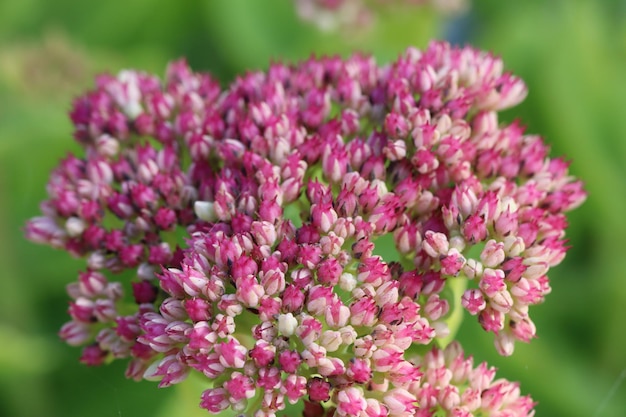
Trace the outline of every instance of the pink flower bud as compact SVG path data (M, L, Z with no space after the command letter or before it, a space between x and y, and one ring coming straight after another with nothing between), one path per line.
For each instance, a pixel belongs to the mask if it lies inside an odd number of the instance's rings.
M281 389L281 393L283 393L291 404L295 404L307 391L307 378L293 374L289 374L283 382Z
M330 400L330 396L331 384L319 377L315 377L310 379L307 385L307 391L311 400L319 402L326 401Z
M230 404L228 400L228 394L226 390L222 388L212 388L204 391L202 394L200 406L205 409L212 413L216 414L227 408Z
M414 412L417 408L417 401L416 397L403 388L395 388L387 393L384 397L383 401L388 408L390 415L399 415Z
M63 325L59 332L59 336L64 340L70 345L75 346L81 345L90 339L91 333L89 329L89 325L85 323L74 321L70 321Z
M338 392L336 399L337 405L337 414L342 417L346 416L359 415L368 406L363 393L360 389L354 387L349 387Z
M492 239L487 241L483 250L481 253L480 258L483 265L489 268L494 268L502 264L506 256L504 250L504 243L496 241Z
M446 255L449 250L449 244L446 236L442 233L436 233L431 231L427 231L424 236L424 239L422 243L422 248L430 257L437 258L441 255Z

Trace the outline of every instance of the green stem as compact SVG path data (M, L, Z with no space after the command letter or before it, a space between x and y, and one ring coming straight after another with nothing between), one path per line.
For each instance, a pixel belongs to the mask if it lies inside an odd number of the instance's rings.
M456 277L447 277L448 283L447 288L451 291L446 298L450 304L450 311L449 315L445 320L448 326L450 332L449 335L441 339L437 339L437 342L441 348L446 347L455 337L461 325L464 315L464 310L461 304L461 298L468 285L468 279L463 275Z

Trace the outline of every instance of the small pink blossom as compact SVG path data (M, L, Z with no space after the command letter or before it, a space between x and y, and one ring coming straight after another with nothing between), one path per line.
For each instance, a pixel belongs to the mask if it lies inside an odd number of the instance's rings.
M403 7L407 9L430 6L435 8L438 12L446 14L455 14L464 11L467 6L467 2L463 0L414 0L410 1L404 0L392 2L393 1L370 2L362 0L294 0L295 8L301 19L311 22L324 31L336 30L346 26L352 28L369 27L375 19L378 9L390 5ZM510 82L504 85L502 94L491 97L494 103L498 103L502 100L514 101L520 87Z

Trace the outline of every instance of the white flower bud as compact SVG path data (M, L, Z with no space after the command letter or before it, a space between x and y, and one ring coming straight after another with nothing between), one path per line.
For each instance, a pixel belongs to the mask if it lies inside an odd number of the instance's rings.
M67 219L65 224L65 228L69 236L74 237L81 235L86 228L86 223L82 219L75 217L71 217Z
M357 283L356 279L354 275L350 273L342 273L339 279L339 284L340 288L346 291L350 292L355 288Z
M218 219L214 208L214 204L212 202L200 201L195 201L194 204L194 211L197 217L205 221L210 222L214 222Z
M288 337L294 334L296 329L298 325L298 322L291 312L286 314L279 315L278 320L278 328L280 333L285 336Z

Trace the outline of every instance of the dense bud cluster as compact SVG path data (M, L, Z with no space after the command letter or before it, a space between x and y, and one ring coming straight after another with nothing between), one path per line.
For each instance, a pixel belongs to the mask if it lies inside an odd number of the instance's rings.
M528 307L541 302L550 289L547 272L565 256L565 214L586 198L580 182L569 176L563 159L551 159L541 137L525 134L519 123L501 124L497 112L523 101L527 89L521 80L503 71L501 59L477 50L433 42L426 50L409 49L392 64L379 67L371 57L313 58L295 65L273 64L266 72L249 72L222 90L208 75L192 73L182 61L170 65L164 82L133 70L98 79L97 89L76 100L71 116L85 156L68 156L52 174L42 216L27 224L27 237L87 257L87 270L69 287L71 320L60 332L68 344L86 345L81 361L95 366L112 357L131 359L126 376L160 380L160 387L179 383L191 372L204 373L211 386L202 394L201 406L214 414L228 408L257 416L273 416L288 403L304 402L306 415L369 416L532 416L533 401L520 395L516 384L494 378L494 371L483 364L475 368L455 341L442 350L435 346L449 342L454 311L464 307L494 337L497 350L504 355L512 354L515 340L528 341L536 335ZM137 271L131 285L108 282L105 272Z

